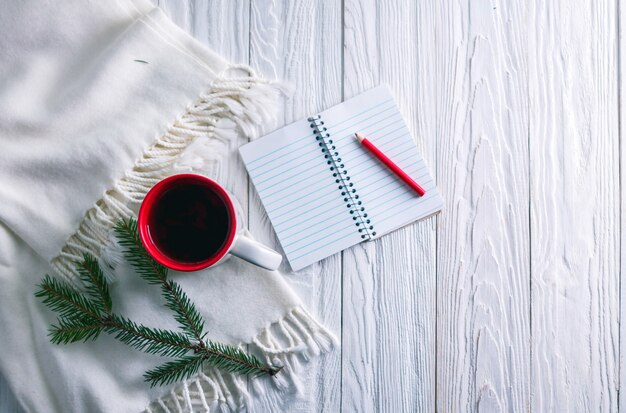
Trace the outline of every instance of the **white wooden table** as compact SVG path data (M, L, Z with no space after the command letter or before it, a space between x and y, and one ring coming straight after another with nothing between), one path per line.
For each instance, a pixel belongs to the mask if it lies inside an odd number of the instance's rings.
M626 26L626 7L615 0L485 0L463 1L437 0L242 0L202 1L160 0L160 5L185 29L230 60L249 64L267 76L292 81L296 94L284 104L283 122L291 122L383 82L391 87L442 192L447 207L443 214L327 259L314 267L312 275L289 275L292 283L311 287L301 288L312 311L341 338L342 348L312 363L306 387L311 400L282 400L275 411L315 412L514 411L615 411L625 407L626 368L620 320L626 319L626 305L621 305L626 240L622 215L626 201L620 182L626 182L625 152L620 125L626 125L620 97L624 95L626 43L620 31ZM248 186L242 164L232 165L231 187L248 203L250 229L266 242L276 242L253 188ZM0 412L20 411L4 384L0 384Z

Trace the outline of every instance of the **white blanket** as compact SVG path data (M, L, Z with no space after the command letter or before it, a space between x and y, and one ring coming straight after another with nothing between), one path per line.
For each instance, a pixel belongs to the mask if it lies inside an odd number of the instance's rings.
M261 270L234 258L215 268L199 273L174 275L204 314L211 339L247 346L269 361L286 365L275 379L250 380L208 368L197 376L176 386L151 388L143 380L142 373L163 361L130 348L104 335L94 342L57 346L48 343L47 328L56 318L33 295L46 272L76 283L72 262L88 252L102 258L103 265L117 265L112 293L119 313L155 327L175 327L156 290L138 278L118 256L109 231L115 220L132 215L148 190L160 179L188 165L219 179L220 166L236 153L229 139L239 133L254 135L257 126L272 119L279 94L276 85L256 77L249 69L232 66L185 34L146 0L74 1L69 2L0 0L0 327L0 369L26 411L41 412L205 411L212 407L227 410L253 404L255 392L292 389L297 381L298 359L329 349L334 340L331 334L311 318L279 273ZM195 153L205 157L198 164ZM258 385L264 381L277 386Z

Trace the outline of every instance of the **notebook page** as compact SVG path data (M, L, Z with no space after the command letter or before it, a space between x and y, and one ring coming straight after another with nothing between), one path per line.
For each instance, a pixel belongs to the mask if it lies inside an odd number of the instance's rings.
M321 115L357 192L370 224L374 228L370 231L377 238L393 230L433 214L442 209L443 203L429 170L422 158L388 88L384 86L379 86L345 102L339 107L328 110ZM358 131L364 135L425 189L425 195L420 197L368 151L357 142L353 134Z
M240 152L249 174L275 230L279 240L293 270L298 270L362 241L352 222L348 211L316 140L309 122L305 120L287 126L241 147Z

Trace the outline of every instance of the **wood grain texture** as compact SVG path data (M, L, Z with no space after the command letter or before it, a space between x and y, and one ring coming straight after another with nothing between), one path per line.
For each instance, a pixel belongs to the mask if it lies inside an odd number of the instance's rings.
M435 359L435 217L397 231L374 242L361 244L344 252L343 277L342 410L346 412L398 412L431 411L435 408ZM432 15L428 16L428 6L424 7L413 1L380 2L373 0L346 0L344 14L344 98L349 98L381 83L389 84L410 129L432 167L434 163L435 136L432 132L436 118L434 108L426 103L435 99L429 86L434 80L432 76L416 76L417 73L427 73L428 59L424 52L432 51L431 47L419 48L419 44L433 44Z
M258 401L256 412L459 412L526 411L541 412L626 410L626 283L621 283L626 255L626 196L621 187L626 178L624 135L626 78L626 7L617 0L524 1L392 0L161 0L157 2L177 24L230 61L250 64L265 76L290 81L295 93L283 102L281 125L308 115L383 82L390 86L443 195L446 207L441 215L334 256L297 273L285 273L312 313L341 338L342 349L307 363L299 396L285 397L273 391ZM234 155L219 176L247 209L250 229L260 240L280 248L255 191L248 180L238 156ZM22 412L7 386L0 378L0 413ZM241 137L231 149L245 142Z
M282 123L291 123L341 101L341 1L312 2L307 0L283 0L267 1L253 0L251 6L250 65L267 77L282 79L290 83L294 93L284 103ZM336 412L340 410L341 390L341 350L337 349L332 353L310 361L304 367L301 393L298 397L286 399L275 392L268 392L267 397L259 402L258 411L312 412ZM290 273L286 260L282 267L289 281L318 320L339 336L341 331L341 255L336 255L297 273ZM258 238L281 251L277 239L254 188L250 184L250 228Z
M530 185L532 296L532 406L534 411L616 411L619 385L619 237L619 168L616 3L578 0L560 3L534 1L530 7L529 49L530 165Z
M438 2L436 19L439 23L436 60L438 167L438 184L446 203L446 209L439 219L437 254L438 310L437 346L437 409L444 412L483 411L528 411L530 406L530 294L528 191L528 128L526 14L522 0L499 2Z

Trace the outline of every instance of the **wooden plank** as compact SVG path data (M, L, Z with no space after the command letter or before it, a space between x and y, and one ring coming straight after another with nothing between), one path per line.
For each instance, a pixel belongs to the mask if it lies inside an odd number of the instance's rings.
M309 115L341 101L341 2L337 0L322 2L313 2L305 0L281 0L269 1L253 0L251 6L250 58L252 66L268 77L283 79L291 83L294 90L293 96L284 102L283 123L288 123ZM310 361L304 368L305 379L302 388L303 394L297 397L287 398L275 392L269 392L261 402L258 411L319 412L338 412L340 407L341 352L339 348L327 355ZM287 279L304 300L307 307L322 323L339 336L341 331L341 256L336 255L297 273L288 274ZM257 237L281 250L275 235L252 184L250 190L250 227ZM289 272L288 264L284 262L283 271Z
M433 411L435 407L435 263L435 217L395 232L375 242L362 244L344 252L343 273L343 358L342 407L344 412L363 411L399 412ZM358 0L345 0L345 39L344 72L345 98L350 97L381 83L389 84L413 135L434 173L436 138L435 130L434 73L428 59L437 53L434 42L434 18L433 2Z
M446 208L439 221L437 260L438 317L437 340L437 407L439 411L529 411L530 344L529 249L528 145L526 13L523 0L500 2L471 2L465 3L437 2L437 53L433 53L437 101L438 183L446 203Z
M578 0L562 3L536 1L530 8L528 38L529 62L531 243L532 291L532 406L535 411L616 411L619 381L618 360L620 263L619 258L619 158L616 5L615 1Z

